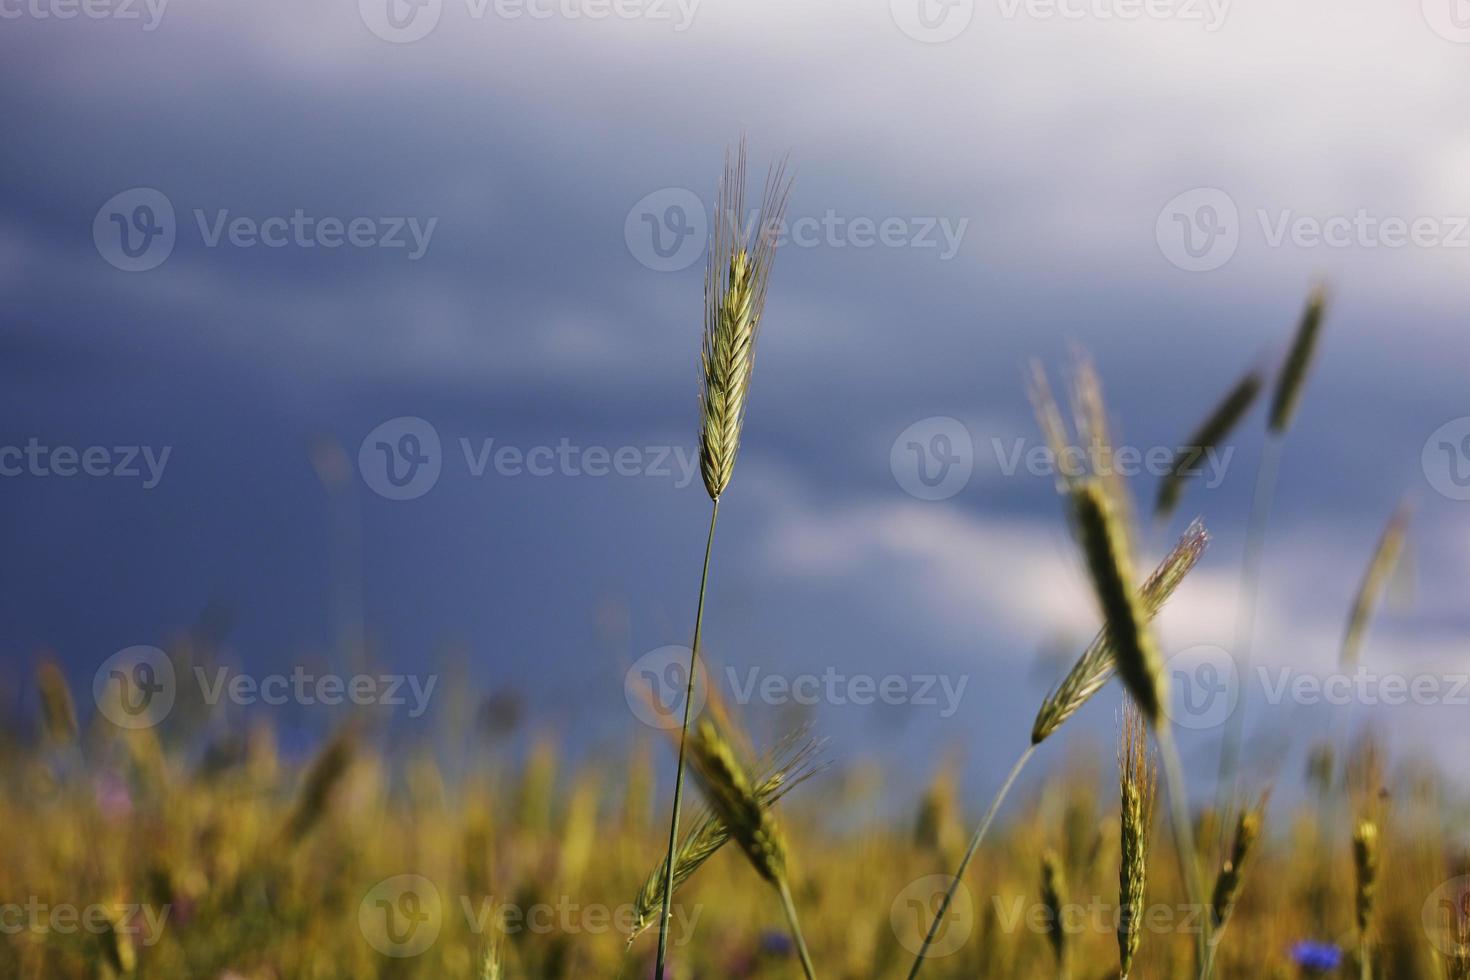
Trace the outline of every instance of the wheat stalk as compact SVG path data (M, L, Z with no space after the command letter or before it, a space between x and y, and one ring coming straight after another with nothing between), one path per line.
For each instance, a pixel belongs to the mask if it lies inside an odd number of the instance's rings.
M1127 980L1141 940L1141 923L1146 895L1147 863L1157 786L1157 763L1148 750L1146 725L1132 702L1125 699L1118 757L1120 780L1120 840L1119 895L1120 915L1117 932L1119 948L1121 980Z
M1237 382L1187 440L1171 461L1168 472L1161 481L1154 510L1155 520L1165 522L1176 508L1187 480L1206 453L1223 442L1252 406L1265 384L1261 371L1251 370Z
M733 157L728 151L709 243L705 288L705 307L702 361L700 460L702 477L712 504L699 589L679 745L665 867L675 866L682 806L685 753L698 665L703 612L720 499L732 476L746 410L756 342L775 253L777 234L791 186L784 173L784 162L772 168L768 177L753 241L747 241L743 227L746 159L746 146L742 138ZM674 884L674 876L666 874L655 973L656 980L664 980L669 916Z

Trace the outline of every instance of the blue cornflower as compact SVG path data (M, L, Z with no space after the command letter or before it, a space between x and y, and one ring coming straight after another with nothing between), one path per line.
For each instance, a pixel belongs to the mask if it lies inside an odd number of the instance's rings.
M1302 940L1293 945L1291 951L1292 958L1301 968L1305 976L1323 975L1337 969L1342 962L1342 952L1335 944L1308 940Z
M787 957L794 954L794 945L792 939L784 932L777 930L765 930L760 934L759 947L762 954L775 957Z

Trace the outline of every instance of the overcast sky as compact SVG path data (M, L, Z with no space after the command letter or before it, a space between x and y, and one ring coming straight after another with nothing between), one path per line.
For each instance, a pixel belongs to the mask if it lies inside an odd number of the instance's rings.
M55 649L81 692L115 650L166 641L216 603L234 614L224 657L254 677L322 663L360 573L366 629L384 669L428 674L457 649L481 688L521 690L533 725L583 749L647 734L625 701L624 670L651 650L688 641L709 500L681 464L695 450L704 227L727 144L747 133L755 182L787 152L797 175L763 326L744 444L718 532L705 636L721 682L758 675L941 678L959 693L954 706L821 704L815 714L840 759L876 758L898 779L925 748L959 747L981 787L1021 745L1038 700L1097 622L1050 477L1004 461L1036 438L1022 376L1033 354L1059 370L1078 344L1098 363L1123 444L1174 447L1245 369L1276 366L1313 284L1332 289L1320 355L1286 449L1266 557L1256 657L1276 669L1330 672L1354 591L1383 523L1405 492L1415 495L1416 598L1380 616L1364 657L1380 671L1448 678L1470 669L1463 587L1470 564L1470 421L1465 391L1470 139L1462 121L1470 52L1449 0L1408 3L1242 0L856 0L797 4L740 0L141 1L77 9L64 0L0 0L0 81L7 102L0 151L0 295L5 447L107 447L107 476L43 476L31 461L0 481L9 527L3 610L12 702L21 704L38 651ZM1217 541L1160 625L1166 653L1235 645L1237 582L1265 420L1257 409L1214 482L1192 484L1168 537L1201 514ZM1352 708L1390 728L1406 752L1427 743L1465 747L1462 706ZM379 446L408 434L439 469L410 500L384 482ZM936 493L918 476L909 442L940 449L939 434L970 473ZM330 504L310 453L325 440L342 447L350 481ZM1256 706L1257 732L1324 724L1321 709ZM1115 691L1078 721L1073 739L1111 729ZM1210 758L1218 728L1185 745ZM1145 507L1157 484L1145 473L1132 486Z

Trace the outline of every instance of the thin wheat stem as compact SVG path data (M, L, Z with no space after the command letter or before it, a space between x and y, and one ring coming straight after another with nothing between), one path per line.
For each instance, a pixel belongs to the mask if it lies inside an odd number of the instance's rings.
M783 907L800 959L807 980L815 980L815 970L798 919L794 904L786 878L782 876L777 883Z
M1037 743L1032 743L1020 754L1006 779L992 800L966 850L926 935L920 950L908 974L908 980L914 980L923 965L928 950L934 939L952 901L955 892L964 875L968 865L977 851L1001 805L1027 763L1038 747Z
M674 869L681 809L686 744L696 681L702 619L713 543L720 500L716 497L713 501L696 610L696 616L692 643L675 782L667 856L664 889L660 920L655 976L656 980L664 980L668 926L671 911L673 887L673 875L668 872Z
M1242 573L1241 595L1236 627L1236 659L1239 672L1240 695L1235 710L1227 721L1227 727L1222 740L1217 790L1220 795L1217 808L1223 810L1226 802L1235 799L1238 791L1239 758L1249 691L1251 687L1252 652L1265 534L1273 502L1284 439L1277 435L1269 435L1262 453L1249 523ZM1222 836L1229 820L1220 820Z
M1157 725L1154 730L1165 775L1169 798L1172 827L1178 859L1190 902L1199 912L1200 929L1197 935L1196 948L1201 980L1207 980L1211 966L1210 907L1202 885L1195 848L1194 836L1187 803L1184 773L1169 723L1165 721Z

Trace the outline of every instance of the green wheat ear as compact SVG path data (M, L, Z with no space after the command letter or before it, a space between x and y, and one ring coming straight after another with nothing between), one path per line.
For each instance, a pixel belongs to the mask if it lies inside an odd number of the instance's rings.
M718 499L731 481L747 405L756 344L779 233L791 184L784 174L784 162L775 166L768 177L752 239L746 239L744 199L746 152L743 140L733 159L727 156L709 248L705 288L705 319L701 358L702 376L700 458L702 477L710 499Z

